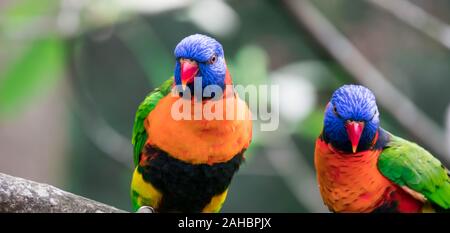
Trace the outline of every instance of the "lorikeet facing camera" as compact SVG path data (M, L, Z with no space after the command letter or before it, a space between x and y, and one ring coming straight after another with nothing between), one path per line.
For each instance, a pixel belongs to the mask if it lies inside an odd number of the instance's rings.
M134 159L135 169L132 180L131 189L131 194L134 211L143 206L150 206L157 212L218 212L226 198L229 184L244 158L244 152L249 146L252 136L252 123L250 119L250 112L245 102L239 98L231 86L232 80L226 65L222 45L214 39L207 36L196 34L184 38L176 47L174 52L176 60L174 76L150 93L139 106L136 114L133 131L132 142L134 149ZM224 117L220 119L211 119L204 117L200 119L174 119L171 112L173 105L180 101L193 106L197 102L203 106L214 101L219 104L223 103L223 115L232 112L243 112L246 117L242 119L237 117ZM175 86L194 90L194 81L201 78L202 91L209 85L215 85L223 91L221 95L213 98L203 98L197 99L193 92L191 97L179 94L174 95L171 89ZM194 111L192 106L192 115Z
M332 212L426 212L445 211L450 209L450 179L448 170L430 153L415 143L405 140L390 133L380 127L379 114L375 97L371 91L363 86L353 85L345 85L335 91L325 110L324 125L322 132L316 142L315 155L315 164L320 191L324 202Z

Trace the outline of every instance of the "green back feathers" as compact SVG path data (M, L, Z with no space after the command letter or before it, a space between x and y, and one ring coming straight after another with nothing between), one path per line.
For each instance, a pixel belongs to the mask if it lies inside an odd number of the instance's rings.
M427 151L416 144L395 136L391 135L391 140L380 156L378 166L382 174L392 181L400 186L406 186L411 189L424 195L431 202L445 209L450 209L450 178L446 169L442 164Z
M147 134L144 125L144 121L150 112L155 108L159 101L161 99L170 93L172 86L173 82L173 78L166 81L159 87L154 90L148 95L146 97L142 103L140 104L136 113L133 130L132 139L132 143L134 147L134 165L137 166L139 162L139 157L147 139Z

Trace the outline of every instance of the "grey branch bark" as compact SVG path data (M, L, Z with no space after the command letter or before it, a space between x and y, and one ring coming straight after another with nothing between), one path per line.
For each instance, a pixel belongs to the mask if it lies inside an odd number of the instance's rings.
M0 173L0 212L37 213L124 213L126 212L111 206L76 195L59 189L53 186L15 177Z

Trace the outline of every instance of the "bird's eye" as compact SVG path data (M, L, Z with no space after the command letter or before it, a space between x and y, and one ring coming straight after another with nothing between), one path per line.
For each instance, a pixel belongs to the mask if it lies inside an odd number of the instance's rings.
M340 114L338 112L336 106L333 106L333 112L337 117L342 118Z
M214 55L209 59L208 63L210 64L214 64L217 60L217 56L215 55Z

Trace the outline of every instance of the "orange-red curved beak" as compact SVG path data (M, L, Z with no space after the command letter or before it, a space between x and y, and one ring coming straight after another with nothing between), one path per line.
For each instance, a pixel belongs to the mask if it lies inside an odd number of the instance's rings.
M358 145L363 131L364 129L364 122L360 122L350 121L346 123L345 127L350 141L352 145L352 150L354 154L357 150Z
M197 62L193 60L187 59L180 59L181 70L180 75L181 73L181 81L183 86L185 86L190 83L193 82L195 77L198 72L199 68Z

